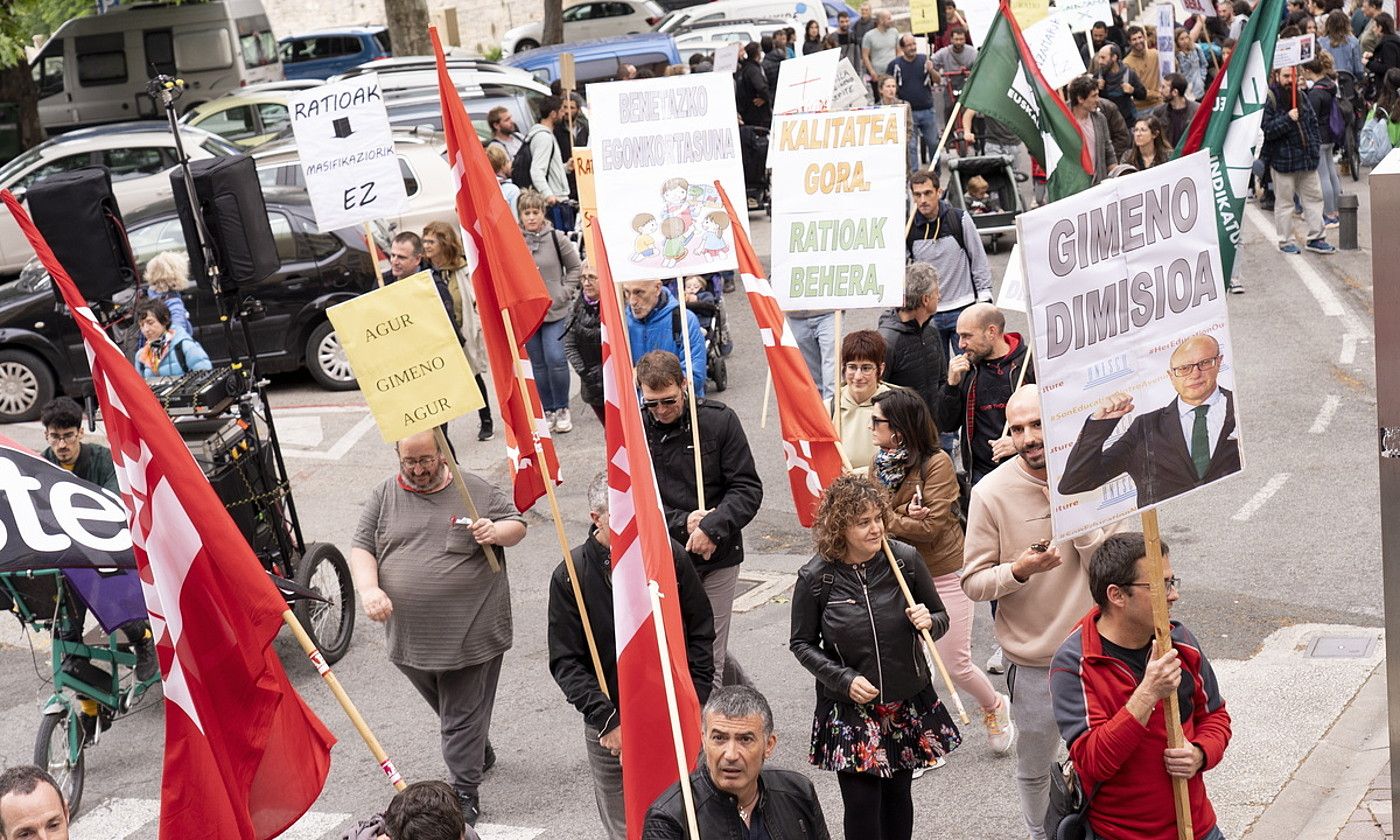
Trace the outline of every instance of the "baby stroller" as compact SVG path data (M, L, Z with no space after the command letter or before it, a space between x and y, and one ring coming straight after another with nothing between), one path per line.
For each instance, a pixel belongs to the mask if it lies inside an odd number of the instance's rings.
M1025 210L1017 185L1020 177L1014 169L1012 158L1000 155L950 158L946 163L950 176L945 195L950 204L969 212L980 234L989 236L993 252L997 252L999 238L1004 234L1015 231L1015 217ZM965 206L965 196L968 181L978 175L988 183L988 195L996 201L996 209L991 212L974 212Z
M769 140L769 129L757 126L741 125L739 131L742 163L744 172L748 210L764 209L771 218L771 207L767 163Z
M732 351L732 339L729 332L726 311L724 306L722 273L713 273L709 275L702 275L707 287L695 301L687 301L686 308L696 315L705 338L707 380L714 382L714 392L724 392L728 383L726 358ZM666 280L665 285L674 296L677 292L676 280Z
M1336 103L1339 107L1344 126L1344 139L1339 149L1341 162L1354 180L1359 181L1361 170L1359 150L1359 133L1367 118L1367 109L1359 81L1350 72L1340 71L1337 75Z

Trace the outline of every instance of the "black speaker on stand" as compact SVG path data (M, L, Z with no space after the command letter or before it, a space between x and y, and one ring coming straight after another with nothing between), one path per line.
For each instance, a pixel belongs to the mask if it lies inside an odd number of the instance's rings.
M220 272L219 292L233 294L242 286L256 283L276 272L280 264L254 162L250 156L239 155L190 161L189 166L196 198ZM176 207L184 233L190 258L191 279L205 288L211 287L211 279L202 250L183 172L178 167L170 173Z
M55 174L33 182L25 196L31 216L52 250L87 301L94 304L111 302L117 293L132 289L136 279L136 269L119 207L113 195L109 171L99 165Z

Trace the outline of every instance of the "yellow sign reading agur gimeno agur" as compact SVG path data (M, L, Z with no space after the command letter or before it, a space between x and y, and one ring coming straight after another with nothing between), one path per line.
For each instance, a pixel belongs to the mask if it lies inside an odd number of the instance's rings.
M429 272L424 271L330 308L328 314L362 391L385 441L393 443L415 433L431 429L484 405L470 366Z

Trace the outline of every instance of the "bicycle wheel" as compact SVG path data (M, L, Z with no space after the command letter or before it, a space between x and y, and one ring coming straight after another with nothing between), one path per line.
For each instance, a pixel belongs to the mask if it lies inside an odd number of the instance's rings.
M296 601L292 611L316 644L327 664L333 664L343 657L348 650L352 638L356 608L353 584L346 559L335 546L327 543L308 543L306 554L297 561L296 581L315 591L320 596L327 599L326 603L314 601Z
M85 772L85 743L76 711L61 709L43 715L36 740L34 755L34 764L45 769L54 777L69 808L70 818L77 814L83 792ZM76 759L73 758L73 748L76 743Z
M1349 171L1354 182L1359 182L1361 166L1359 155L1359 143L1358 134L1355 123L1347 128L1343 151L1348 164Z

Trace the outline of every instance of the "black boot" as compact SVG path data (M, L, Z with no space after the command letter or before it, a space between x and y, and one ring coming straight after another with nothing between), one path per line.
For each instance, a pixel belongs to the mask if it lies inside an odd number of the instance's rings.
M479 805L479 798L477 794L466 794L458 792L459 804L466 824L474 828L478 820L480 812Z

